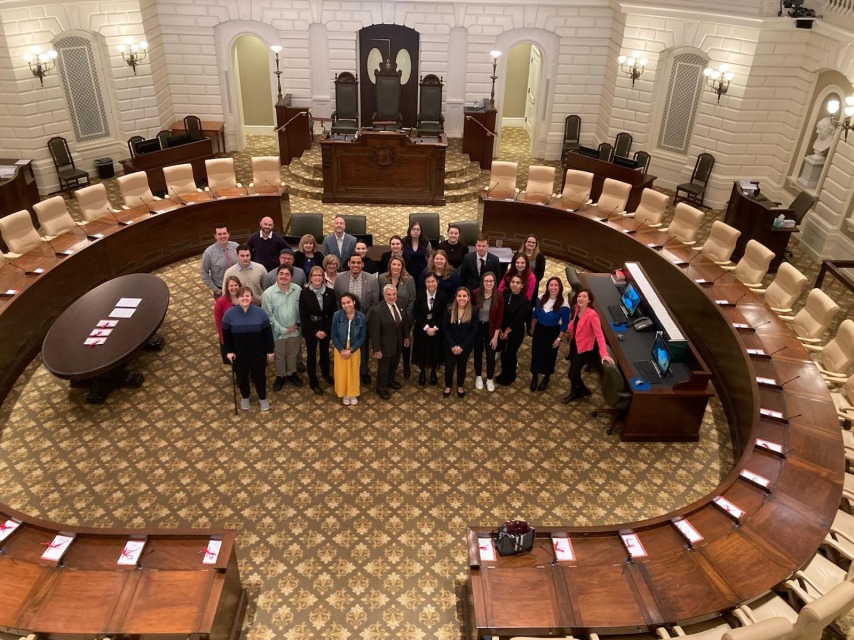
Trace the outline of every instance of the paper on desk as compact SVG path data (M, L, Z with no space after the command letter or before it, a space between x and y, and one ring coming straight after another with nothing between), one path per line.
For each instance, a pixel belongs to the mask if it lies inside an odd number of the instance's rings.
M121 307L134 308L138 307L141 302L141 298L130 298L122 297L118 302L115 307Z
M129 318L133 315L136 310L135 308L131 308L115 307L111 312L109 317L114 318Z
M770 487L770 480L760 475L745 469L740 472L740 476L747 480L767 489Z
M117 562L118 565L136 565L139 561L139 559L146 542L145 540L128 540L123 549Z
M7 296L13 296L18 293L18 289L7 289L1 294L0 295Z
M89 346L89 347L106 344L107 337L87 337L84 342L84 346Z
M713 502L728 514L737 520L741 518L744 514L744 511L722 496L719 496L713 499Z
M91 331L90 337L105 337L109 336L113 329L111 328L96 328Z
M647 554L636 533L631 533L621 534L620 535L627 551L631 558L646 557Z
M19 523L13 520L9 519L4 522L0 527L0 541L4 540L13 533L15 529L19 526Z
M760 415L767 417L776 419L780 420L784 419L784 414L780 411L774 410L766 408L760 408Z
M492 538L478 538L478 545L480 561L483 562L496 560L496 553Z
M112 328L116 327L119 321L117 320L99 320L95 327L102 328Z
M703 537L687 519L672 520L675 527L676 527L689 543L694 544L703 540Z
M222 540L215 540L211 539L202 551L203 555L203 564L216 564L222 544Z
M760 438L755 438L755 446L775 453L782 454L783 452L783 447L781 444Z
M575 561L574 551L570 539L567 537L558 537L552 536L552 540L556 561Z
M57 534L51 543L48 544L47 548L41 557L43 560L59 561L73 540L73 536L68 536L61 534Z

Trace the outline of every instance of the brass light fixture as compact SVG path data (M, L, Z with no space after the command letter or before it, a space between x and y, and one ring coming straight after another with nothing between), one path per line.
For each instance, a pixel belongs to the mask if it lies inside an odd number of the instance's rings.
M496 74L497 64L497 59L502 55L502 51L494 50L489 52L493 60L493 66L491 78L492 84L490 99L491 104L494 108L495 82L498 78Z
M831 116L831 121L834 127L841 128L844 133L844 137L847 142L847 137L848 131L854 127L851 122L854 112L854 94L845 98L846 106L842 113L839 117L835 117L839 111L841 106L839 100L830 100L827 105L827 110Z
M623 55L618 57L618 61L621 70L625 75L631 79L633 88L636 81L643 73L648 62L647 58L641 58L639 52L634 51L630 58Z
M706 78L706 83L717 96L717 102L720 102L721 95L726 94L734 75L732 72L728 71L726 65L721 65L720 70L716 70L710 67L705 68L703 73Z
M47 52L41 52L39 47L34 47L32 52L28 53L23 56L29 67L34 77L38 78L42 87L44 86L44 78L51 70L55 68L56 60L58 53L52 49Z
M283 48L278 45L274 45L269 48L274 52L275 56L276 71L274 73L277 79L277 97L278 101L282 101L283 99L281 84L281 78L282 72L280 69L280 62L279 55Z
M142 41L138 44L129 39L125 44L117 45L117 49L121 54L124 61L133 69L134 75L136 75L136 68L147 56L148 42Z

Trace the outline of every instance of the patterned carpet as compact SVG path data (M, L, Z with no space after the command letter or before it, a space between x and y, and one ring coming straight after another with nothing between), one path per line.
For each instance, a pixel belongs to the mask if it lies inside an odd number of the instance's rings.
M524 373L512 388L476 392L469 377L467 398L442 400L439 388L407 384L388 404L366 389L358 407L343 407L328 388L322 398L290 386L271 396L272 411L251 410L234 417L229 371L220 364L209 295L198 278L198 257L159 270L171 293L170 310L161 330L167 345L161 353L140 353L133 366L147 376L143 388L116 391L104 406L85 405L81 390L71 390L34 360L0 410L3 428L0 446L1 501L35 516L87 526L232 527L239 530L238 549L241 577L252 599L244 630L247 640L330 638L459 639L459 596L467 574L464 528L468 524L493 525L518 516L538 525L594 525L652 517L684 505L711 491L732 466L732 453L720 406L714 398L706 415L699 444L621 444L617 436L605 436L606 420L589 417L598 396L566 407L559 403L567 388L564 362L546 393L529 393ZM381 239L404 230L409 207L328 206L294 197L292 211L323 211L326 221L341 212L368 214L368 229ZM505 129L500 157L529 164L525 132ZM271 142L255 137L246 153L235 154L238 177L248 181L248 157L272 152ZM476 204L466 201L441 208L442 222L476 218ZM795 263L813 278L816 268L796 251ZM548 274L562 274L564 263L549 259ZM520 370L527 371L528 343L520 352ZM116 195L115 180L108 180L110 193ZM598 387L594 373L587 385Z

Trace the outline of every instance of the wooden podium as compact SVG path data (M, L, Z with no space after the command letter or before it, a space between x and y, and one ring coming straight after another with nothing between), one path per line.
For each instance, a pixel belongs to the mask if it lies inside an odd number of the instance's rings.
M488 103L487 107L483 109L464 110L464 123L462 152L468 154L472 161L478 162L482 169L489 169L491 166L496 135L495 130L497 111L494 106Z
M773 220L782 214L787 218L793 219L795 213L790 209L774 207L774 203L763 196L755 197L746 194L736 181L734 183L724 219L725 223L742 232L731 258L736 263L743 255L748 241L754 239L776 254L770 263L769 272L776 272L784 258L791 234L800 230L797 226L789 228L773 228Z
M289 165L293 158L301 157L302 153L311 147L312 138L310 122L311 116L307 107L301 108L291 106L291 94L287 94L275 104L276 122L280 161L282 165Z
M38 222L32 210L32 205L40 201L38 190L32 167L32 160L22 161L14 159L0 158L0 166L13 167L15 171L9 179L0 179L0 217L28 208L34 224L38 229Z

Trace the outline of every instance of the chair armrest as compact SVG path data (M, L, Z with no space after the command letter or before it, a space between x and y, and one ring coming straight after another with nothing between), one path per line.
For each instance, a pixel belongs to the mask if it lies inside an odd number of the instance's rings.
M773 311L779 315L782 314L787 314L791 312L793 308L780 308L770 307L772 311ZM783 317L782 315L779 317Z
M825 346L818 346L810 344L804 344L803 347L809 351L815 352L819 352L823 351L824 347Z
M737 608L732 611L733 616L737 619L742 626L748 626L755 623L754 622L753 618L750 614L750 609L744 605Z
M758 288L761 288L762 284L761 282L756 282L758 283L741 283L748 288L752 290L754 290Z
M735 270L736 266L734 265L726 266L728 265L722 265L722 268L728 271L730 271Z
M767 288L757 287L748 286L749 289L753 292L759 294L767 292Z
M660 228L662 225L662 223L658 223L654 224L650 224L646 225L649 226L651 228Z
M130 207L126 205L122 205L122 210L128 210Z
M240 182L236 182L237 189L238 188L242 188L243 186Z
M821 342L821 339L817 338L807 338L799 336L797 336L798 340L802 342L804 345L809 344L817 344Z
M625 211L627 212L623 212L623 214L625 217L634 218L636 214L636 212L629 212Z

